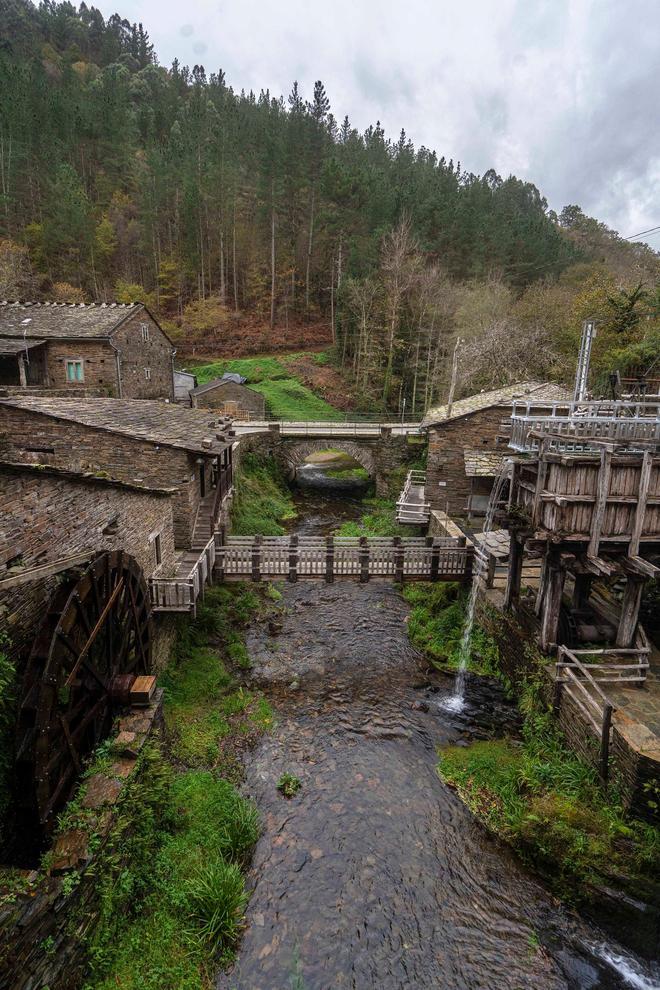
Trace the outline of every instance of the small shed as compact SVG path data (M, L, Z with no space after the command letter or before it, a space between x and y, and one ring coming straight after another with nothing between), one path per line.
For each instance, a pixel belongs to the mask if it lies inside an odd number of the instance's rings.
M197 379L194 374L183 370L174 370L174 397L175 401L191 405L190 394L191 390L197 387Z
M240 420L265 420L265 400L263 395L245 384L245 380L242 376L232 373L227 373L220 378L216 379L192 389L190 394L193 407L212 408L227 416Z

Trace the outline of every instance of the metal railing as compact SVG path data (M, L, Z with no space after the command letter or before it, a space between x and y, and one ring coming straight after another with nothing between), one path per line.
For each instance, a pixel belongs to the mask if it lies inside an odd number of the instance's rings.
M198 598L203 598L205 585L212 582L216 555L216 535L214 534L207 542L190 570L185 574L171 578L152 577L149 581L152 609L156 612L186 612L195 615Z
M421 422L405 422L361 421L321 421L305 420L295 421L273 420L252 420L246 421L234 420L231 427L236 433L272 430L278 432L282 436L359 437L377 437L384 434L390 434L399 436L422 435Z
M420 470L410 470L407 475L403 489L396 504L396 518L398 523L426 524L429 520L431 508L430 503L425 500L426 473Z
M354 579L365 582L373 578L387 578L400 582L407 580L465 580L471 575L473 548L467 546L465 539L433 537L422 538L380 537L230 537L216 548L216 576L221 580L250 579L256 581L264 579L322 579L330 583L336 579Z

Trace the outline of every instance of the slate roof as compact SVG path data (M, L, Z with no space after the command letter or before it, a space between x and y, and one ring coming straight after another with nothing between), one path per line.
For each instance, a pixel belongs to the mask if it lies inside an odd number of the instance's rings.
M256 391L243 383L247 380L239 376L235 376L228 374L221 378L217 378L198 386L191 390L192 394L198 395L203 393L223 386L229 383L244 385L245 388L251 391Z
M481 392L456 401L452 404L451 413L447 416L447 404L431 408L426 412L421 426L429 426L462 417L480 410L500 405L510 405L514 399L526 399L544 402L569 402L573 396L562 386L548 382L528 381L507 386L494 390Z
M498 474L505 456L510 456L496 451L482 450L476 449L464 448L465 472L467 477L494 477Z
M0 336L7 337L58 339L90 339L109 338L127 318L142 310L147 310L142 303L120 304L69 304L18 302L2 301L0 305Z
M0 337L0 355L15 355L34 347L39 346L45 343L44 339L33 340L35 339L25 340L14 338L4 338Z
M176 487L156 487L141 485L135 482L110 478L103 478L91 473L78 471L40 463L36 464L0 460L0 489L2 485L2 475L11 474L22 475L27 474L39 477L48 476L69 479L79 482L108 487L119 487L151 495L168 496L177 493Z
M208 454L218 453L231 442L223 433L230 421L226 418L212 415L210 410L192 409L161 401L94 398L89 399L18 396L0 400L0 427L2 422L2 406L9 406L30 411L37 414L79 423L86 426L162 445Z

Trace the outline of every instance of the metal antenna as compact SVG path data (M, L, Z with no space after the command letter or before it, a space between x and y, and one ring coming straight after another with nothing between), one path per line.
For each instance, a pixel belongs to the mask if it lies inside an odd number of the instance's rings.
M593 341L596 335L596 325L594 320L585 320L583 324L583 330L577 367L576 374L574 394L574 402L582 401L586 398L588 389L588 378L591 352Z

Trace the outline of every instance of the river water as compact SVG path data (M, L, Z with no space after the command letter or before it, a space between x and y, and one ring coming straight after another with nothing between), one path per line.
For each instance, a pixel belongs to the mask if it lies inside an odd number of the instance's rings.
M258 805L263 823L250 874L251 895L245 933L235 968L217 983L223 990L398 990L404 988L463 990L539 990L635 987L645 990L660 986L659 976L606 940L600 932L558 905L537 880L524 871L510 851L487 835L437 773L437 746L447 742L462 744L516 729L517 715L496 683L468 677L465 708L454 714L441 705L454 689L452 679L428 671L407 640L408 607L392 584L304 583L284 586L282 623L256 624L246 640L253 666L252 676L272 699L278 722L250 757L245 786ZM361 507L315 493L298 499L299 509L308 507L295 526L298 533L327 532L328 518L358 517ZM297 775L303 787L291 800L284 799L275 786L284 771Z

